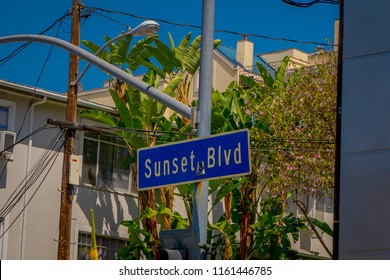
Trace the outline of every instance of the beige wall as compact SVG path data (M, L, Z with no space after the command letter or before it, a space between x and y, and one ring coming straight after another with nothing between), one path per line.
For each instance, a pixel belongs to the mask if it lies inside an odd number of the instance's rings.
M238 81L237 72L236 68L231 67L231 65L227 64L224 60L224 59L217 55L214 55L214 62L213 67L214 65L213 74L214 72L213 83L213 88L221 92L225 91L226 89L232 81Z
M104 87L104 88L79 93L78 97L81 99L97 103L107 105L105 106L115 107L115 105L109 93L109 89L108 87Z
M286 56L290 56L290 61L288 67L289 68L291 69L303 66L307 66L310 65L309 60L309 56L308 54L297 49L292 48L290 49L283 50L262 54L260 54L261 58L262 58L266 61L275 69L279 68L280 63Z

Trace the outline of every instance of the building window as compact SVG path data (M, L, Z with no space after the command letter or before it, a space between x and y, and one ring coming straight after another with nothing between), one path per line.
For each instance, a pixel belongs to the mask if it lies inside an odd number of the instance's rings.
M131 169L129 166L125 167L122 166L122 162L129 157L129 153L123 139L115 136L116 135L98 135L91 133L84 133L83 152L83 157L82 180L83 184L100 188L104 188L124 192L129 192L131 176Z
M9 115L9 108L7 107L0 106L0 130L6 130L8 129Z
M15 125L16 103L11 101L0 99L0 130L13 131L15 130Z
M115 260L119 258L117 256L119 249L127 245L127 240L123 239L116 238L98 235L96 235L96 239L99 256L99 260ZM77 260L90 260L91 240L91 234L84 232L79 232L78 239Z

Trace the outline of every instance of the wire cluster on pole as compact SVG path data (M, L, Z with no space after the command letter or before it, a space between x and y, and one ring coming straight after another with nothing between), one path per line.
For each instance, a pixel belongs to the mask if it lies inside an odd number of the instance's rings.
M7 228L2 232L1 239L5 234L12 226L24 211L42 185L45 180L50 172L55 163L57 158L61 151L63 146L63 134L60 130L45 150L39 159L31 169L27 175L15 189L2 207L0 211L0 217L5 217L11 213L11 212L24 196L28 190L29 190L39 181L38 185L29 199ZM41 131L42 129L38 130Z
M14 147L18 144L38 133L44 129L48 129L45 124L45 126L39 128L34 131L30 134L26 136L21 139L17 140L15 143L8 147L4 147L6 148L2 151L0 151L0 154L7 150L9 150ZM8 159L3 169L0 174L0 177L1 179L4 174L5 170L8 164ZM7 156L10 157L11 155Z

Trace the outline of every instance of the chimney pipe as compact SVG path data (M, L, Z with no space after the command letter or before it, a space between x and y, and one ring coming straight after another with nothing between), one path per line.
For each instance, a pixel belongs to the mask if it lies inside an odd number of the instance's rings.
M247 39L247 35L242 35L242 40L237 42L236 57L236 61L244 66L244 68L252 68L253 66L254 46L253 42L251 42Z

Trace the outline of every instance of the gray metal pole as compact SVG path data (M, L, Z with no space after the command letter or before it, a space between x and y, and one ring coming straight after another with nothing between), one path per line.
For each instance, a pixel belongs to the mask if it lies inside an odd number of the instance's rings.
M0 44L16 42L39 42L57 46L77 55L82 58L106 72L118 78L151 97L178 113L191 120L193 119L192 109L186 105L164 93L133 76L103 60L93 54L86 51L81 48L63 40L43 35L36 35L27 34L23 35L17 35L0 37Z
M214 20L215 0L203 0L202 32L201 45L200 78L198 108L198 116L197 137L204 137L210 135L211 125L211 101L213 70L213 54ZM202 245L207 243L207 224L208 202L208 181L195 184L193 216L193 228L198 238L198 242Z

